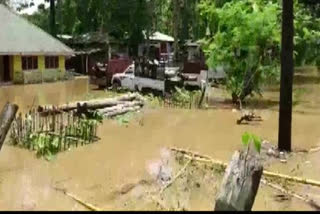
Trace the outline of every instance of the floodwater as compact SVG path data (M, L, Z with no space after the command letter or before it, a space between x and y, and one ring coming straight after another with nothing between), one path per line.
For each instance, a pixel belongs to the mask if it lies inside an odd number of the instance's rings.
M54 187L65 188L69 192L90 203L107 210L127 210L126 205L110 199L110 193L118 190L125 185L138 182L142 179L149 179L148 166L159 159L160 151L165 147L180 147L208 155L226 162L230 160L234 151L241 148L241 136L247 130L275 144L277 140L278 122L278 99L279 95L277 87L271 87L265 90L264 97L257 100L252 100L250 108L255 108L257 114L261 115L265 121L248 125L235 125L240 113L216 104L222 100L215 97L221 92L217 89L210 101L212 108L206 110L156 109L146 108L141 112L126 126L121 126L115 121L105 121L98 131L100 142L59 154L55 160L48 162L36 158L34 154L28 151L6 145L2 148L0 158L0 209L5 210L85 210L87 209L62 193L54 189ZM320 98L318 94L320 87L320 76L317 71L308 68L308 72L302 71L297 72L295 82L295 95L297 102L294 108L293 121L293 143L294 149L309 149L320 145L320 128L318 124L320 120ZM106 92L95 91L82 80L77 80L72 82L67 82L26 86L8 86L12 88L0 88L0 106L9 101L17 103L21 108L26 110L29 106L43 104L58 104L81 99L90 98L87 93L100 97ZM303 176L315 179L319 178L319 152L311 155L297 155L289 159L288 164L278 163L272 165L270 169L286 174ZM312 208L299 200L293 199L283 202L279 202L274 199L275 190L262 186L259 190L253 210L312 210ZM205 201L195 199L190 209L212 210L213 207L209 200ZM308 187L294 187L298 190L312 192L315 199L319 198L319 191L306 189ZM145 209L155 209L146 205ZM297 170L297 163L302 166Z
M89 81L87 77L76 77L76 79L68 81L61 82L40 84L26 85L16 85L0 86L0 109L4 106L6 102L9 102L17 104L22 112L29 110L31 107L35 107L39 105L48 104L56 105L59 104L84 99L90 98L89 93L94 87L89 86ZM97 91L96 93L98 96L99 94Z

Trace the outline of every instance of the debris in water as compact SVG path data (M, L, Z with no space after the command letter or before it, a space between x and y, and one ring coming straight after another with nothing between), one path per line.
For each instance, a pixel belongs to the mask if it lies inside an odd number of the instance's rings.
M276 195L275 196L275 200L279 202L287 201L291 199L290 198L288 195L282 194L278 194Z
M271 156L275 156L276 154L276 152L272 149L270 148L267 153L267 155Z
M158 183L162 185L167 182L171 180L172 173L172 169L168 164L168 162L164 162L163 160L160 160L152 162L148 165L148 167L147 171Z

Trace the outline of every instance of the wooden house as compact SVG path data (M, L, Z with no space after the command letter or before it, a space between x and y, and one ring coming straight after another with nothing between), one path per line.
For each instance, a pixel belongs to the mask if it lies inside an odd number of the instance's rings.
M74 69L76 73L86 74L90 74L93 66L97 63L105 63L107 64L113 55L128 55L128 47L124 41L120 41L111 36L107 33L101 32L91 32L83 34L73 36L69 35L58 35L59 39L70 47L75 51L75 56L67 60L67 69Z
M74 55L73 50L68 47L61 42L15 13L5 6L0 4L0 83L36 83L54 81L65 78L66 73L65 62L66 58Z
M145 31L144 33L145 37L145 41L144 43L139 45L139 56L141 56L145 54L147 48L150 48L149 52L155 59L168 62L173 60L172 59L174 54L173 52L173 48L174 38L168 35L164 34L160 32L156 32L152 33L149 37L149 43L148 45L148 40Z

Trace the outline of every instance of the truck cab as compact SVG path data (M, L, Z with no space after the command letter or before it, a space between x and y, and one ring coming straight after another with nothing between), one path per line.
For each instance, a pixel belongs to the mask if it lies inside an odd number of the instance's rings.
M210 81L210 74L208 71L208 67L205 62L205 57L203 52L201 49L200 45L197 43L188 42L185 46L186 52L183 58L184 58L182 71L180 75L184 81L184 86L189 87L201 88L204 81L205 82Z
M112 79L112 84L114 89L116 90L121 87L121 88L132 91L140 91L138 92L148 91L159 92L163 94L169 89L168 85L178 85L182 81L177 77L176 73L178 73L178 68L167 68L159 64L158 60L152 60L145 58L139 58L132 64L122 73L115 74Z
M113 85L112 80L113 76L116 74L120 74L126 71L131 64L132 64L132 60L127 57L123 56L119 57L114 57L107 62L105 63L97 63L93 69L94 74L93 78L95 83L99 86L99 88L109 87L109 86Z

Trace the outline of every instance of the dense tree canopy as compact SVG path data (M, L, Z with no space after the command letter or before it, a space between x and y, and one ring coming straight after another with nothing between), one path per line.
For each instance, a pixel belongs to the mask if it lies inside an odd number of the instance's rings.
M149 34L155 31L160 31L174 36L181 44L187 40L204 40L204 48L209 66L214 67L218 65L223 65L227 68L227 85L232 94L234 99L243 99L254 92L259 92L261 85L267 79L279 77L280 50L281 0L151 0L64 0L50 0L55 2L55 28L57 34L69 34L74 35L97 31L107 32L117 38L128 42L132 55L136 54L138 44L144 39L143 31ZM319 12L320 5L318 0L295 0L295 65L314 64L320 64L320 41L320 21ZM50 10L42 4L38 6L38 11L32 15L24 15L31 21L50 33ZM33 4L31 0L23 0L20 9L27 7ZM11 0L0 0L0 2L8 4ZM180 49L177 41L175 51Z
M205 47L208 59L208 64L212 67L219 65L223 65L227 68L227 86L231 93L234 100L242 100L253 92L260 93L261 84L272 78L279 77L280 72L279 68L280 62L280 48L281 4L276 0L241 0L237 1L225 0L214 1L206 0L202 0L199 6L201 17L208 22L212 35L206 40ZM295 0L295 57L297 65L312 64L319 64L319 45L320 31L319 18L315 17L310 8Z

